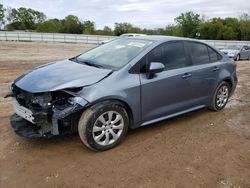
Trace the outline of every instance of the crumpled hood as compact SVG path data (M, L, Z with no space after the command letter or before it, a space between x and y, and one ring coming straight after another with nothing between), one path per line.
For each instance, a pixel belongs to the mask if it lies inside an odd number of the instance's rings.
M77 63L69 60L60 61L40 66L27 73L15 80L14 84L18 87L29 92L34 93L53 91L69 88L81 87L94 84L99 81L112 72L112 70L104 69L99 68Z

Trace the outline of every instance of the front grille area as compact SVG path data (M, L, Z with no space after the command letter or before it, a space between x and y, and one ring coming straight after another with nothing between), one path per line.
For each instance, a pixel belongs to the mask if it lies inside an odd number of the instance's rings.
M20 105L25 107L35 112L46 110L50 107L45 104L48 104L50 101L51 103L51 97L50 93L35 93L37 94L31 93L21 89L14 85L12 91L17 101Z

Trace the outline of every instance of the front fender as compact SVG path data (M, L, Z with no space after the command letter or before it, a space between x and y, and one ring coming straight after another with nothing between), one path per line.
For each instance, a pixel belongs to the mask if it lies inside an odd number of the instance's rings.
M140 84L139 75L137 74L129 74L129 76L127 71L125 75L117 75L113 74L109 77L96 84L86 87L85 87L80 91L78 93L81 97L85 99L92 105L102 101L109 100L117 100L122 102L128 106L134 118L133 121L132 125L139 126L141 123L141 104L140 100L141 96L140 89Z

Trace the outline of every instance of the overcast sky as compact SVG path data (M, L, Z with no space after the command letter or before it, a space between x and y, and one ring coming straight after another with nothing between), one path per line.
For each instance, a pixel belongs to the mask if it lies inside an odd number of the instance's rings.
M206 18L219 17L239 17L240 14L244 12L250 13L250 0L183 0L0 0L0 3L14 8L23 7L32 8L44 12L48 18L63 18L67 15L72 14L77 16L82 20L91 20L95 22L97 28L101 28L106 25L112 27L115 22L128 22L141 27L152 28L163 27L174 22L174 18L181 13L189 11L193 11L202 15L206 15Z

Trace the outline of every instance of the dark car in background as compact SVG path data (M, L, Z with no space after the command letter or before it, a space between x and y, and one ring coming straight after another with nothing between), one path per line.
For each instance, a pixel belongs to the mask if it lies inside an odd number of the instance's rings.
M236 65L233 60L207 44L194 40L183 38L160 36L141 36L139 37L121 37L90 50L78 56L65 60L43 65L16 79L10 86L10 93L5 97L12 97L15 113L11 118L11 124L17 134L30 138L47 137L78 132L82 141L89 148L100 151L113 148L123 140L129 128L133 129L202 108L208 108L215 111L221 111L225 106L229 98L233 93L237 85Z
M227 55L231 58L232 58L237 61L242 60L250 60L250 47L245 45L243 46L231 45L221 50L221 51Z

